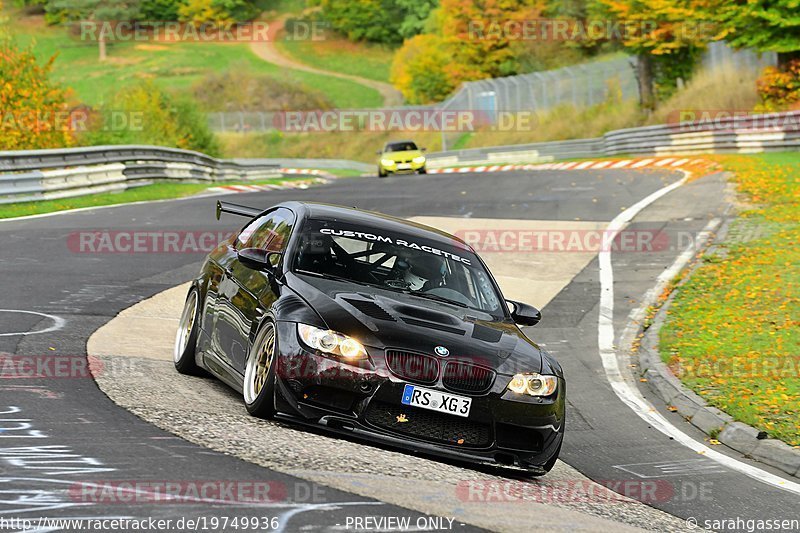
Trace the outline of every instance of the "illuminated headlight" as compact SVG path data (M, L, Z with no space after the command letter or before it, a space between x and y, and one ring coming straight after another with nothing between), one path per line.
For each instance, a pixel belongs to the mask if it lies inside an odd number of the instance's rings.
M558 377L550 375L542 375L535 373L526 373L522 374L515 374L506 389L519 394L526 394L531 396L542 397L551 395L557 390Z
M381 159L381 163L384 167L393 166L395 165L395 161L391 159Z
M421 164L425 163L426 159L425 156L416 156L418 157L414 157L412 161L416 164Z
M366 359L367 355L365 348L356 340L345 335L329 330L320 329L309 325L298 323L298 334L303 343L310 348L326 353L338 356L350 361Z

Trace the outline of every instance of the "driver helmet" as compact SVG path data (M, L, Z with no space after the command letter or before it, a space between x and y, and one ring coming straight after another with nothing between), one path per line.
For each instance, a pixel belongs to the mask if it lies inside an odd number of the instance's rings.
M413 290L421 290L429 280L441 280L444 276L446 272L446 265L444 259L433 255L426 254L424 255L418 255L407 259L407 263L410 267L404 271L404 279L408 285Z

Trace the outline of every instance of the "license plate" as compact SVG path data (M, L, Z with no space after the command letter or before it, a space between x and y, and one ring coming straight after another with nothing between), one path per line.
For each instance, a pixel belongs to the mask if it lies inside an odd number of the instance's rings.
M414 385L406 384L403 393L401 403L405 405L413 406L463 417L468 417L470 411L472 398L459 396L419 387Z
M401 163L397 165L397 168L400 170L404 170L411 169L411 164L407 163Z

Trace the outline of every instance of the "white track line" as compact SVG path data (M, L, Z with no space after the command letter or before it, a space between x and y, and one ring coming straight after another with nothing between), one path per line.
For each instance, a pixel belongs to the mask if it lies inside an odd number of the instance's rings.
M45 333L56 331L62 329L66 325L66 320L58 316L43 313L34 311L10 309L0 309L0 312L15 313L19 313L44 317L53 321L52 325L43 329L24 332L18 332L0 333L0 337L7 336L22 336Z
M800 495L800 484L791 481L735 459L710 448L692 438L673 425L648 402L637 388L632 376L623 374L614 344L615 336L613 321L614 303L614 279L610 249L599 252L599 263L601 292L598 325L598 347L606 376L616 395L642 419L653 427L688 448L731 469L739 472L759 481L796 494ZM647 206L686 183L690 174L686 173L684 178L651 194L620 214L611 221L606 229L609 241L613 240L623 227ZM682 253L668 271L672 275L677 274L693 256L693 251L686 250ZM667 273L661 276L666 279Z

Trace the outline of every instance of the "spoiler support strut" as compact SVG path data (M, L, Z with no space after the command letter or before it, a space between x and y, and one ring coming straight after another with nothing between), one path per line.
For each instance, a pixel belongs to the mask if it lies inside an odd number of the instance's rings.
M255 208L227 202L217 201L216 206L216 219L219 220L221 215L223 212L252 218L262 213L264 209Z

